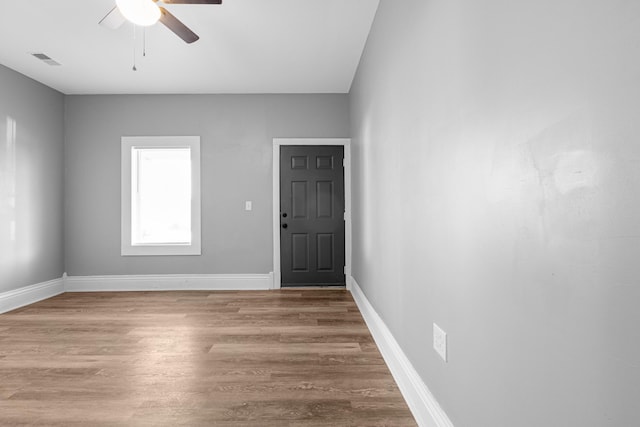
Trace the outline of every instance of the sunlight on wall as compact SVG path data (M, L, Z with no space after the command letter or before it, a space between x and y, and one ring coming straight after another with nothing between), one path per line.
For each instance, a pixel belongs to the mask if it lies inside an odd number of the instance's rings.
M28 265L36 257L40 247L39 242L35 240L37 226L35 220L38 214L37 209L33 209L32 201L38 197L35 188L30 187L34 173L38 173L34 163L35 159L31 157L21 162L18 152L18 129L17 122L13 117L7 115L5 122L4 142L0 140L0 273L15 271L16 267ZM31 154L27 150L26 154Z
M0 258L0 271L10 264L15 251L16 227L16 122L12 117L6 116L6 122L5 139L0 146Z
M16 120L7 115L6 120L5 140L0 151L0 268L10 264L15 251L16 231L16 124Z
M12 117L7 117L6 130L6 157L5 161L6 165L5 171L6 195L6 202L10 218L9 227L9 238L11 241L15 241L15 218L16 196L16 122Z
M0 215L2 218L2 232L0 236L1 241L7 243L16 241L16 217L15 213L16 207L16 122L12 117L6 116L6 137L0 160Z

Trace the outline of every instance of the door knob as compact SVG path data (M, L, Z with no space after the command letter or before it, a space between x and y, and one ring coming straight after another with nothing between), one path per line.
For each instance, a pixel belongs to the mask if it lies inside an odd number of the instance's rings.
M284 223L283 225L282 223L282 228L286 229L288 226L288 224Z
M287 216L287 213L283 213L282 216L284 218L288 217Z

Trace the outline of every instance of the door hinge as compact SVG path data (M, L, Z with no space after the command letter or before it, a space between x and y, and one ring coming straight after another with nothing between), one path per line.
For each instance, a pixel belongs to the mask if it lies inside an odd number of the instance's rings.
M342 159L342 165L344 169L345 166L345 158Z
M343 214L343 221L346 221L346 210Z

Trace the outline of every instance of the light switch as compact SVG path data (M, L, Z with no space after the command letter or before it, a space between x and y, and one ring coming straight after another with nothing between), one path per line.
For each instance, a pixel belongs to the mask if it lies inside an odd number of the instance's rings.
M246 201L245 204L245 210L247 211L251 211L252 209L252 201Z
M433 345L434 349L441 357L447 363L447 335L437 324L433 323Z

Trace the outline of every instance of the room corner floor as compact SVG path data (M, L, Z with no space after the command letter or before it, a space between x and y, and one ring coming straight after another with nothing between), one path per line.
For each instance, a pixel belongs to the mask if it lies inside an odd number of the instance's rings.
M133 426L137 425L298 426L416 426L415 422L376 346L350 294L344 290L295 290L272 291L219 291L68 293L0 315L0 425L88 425Z

